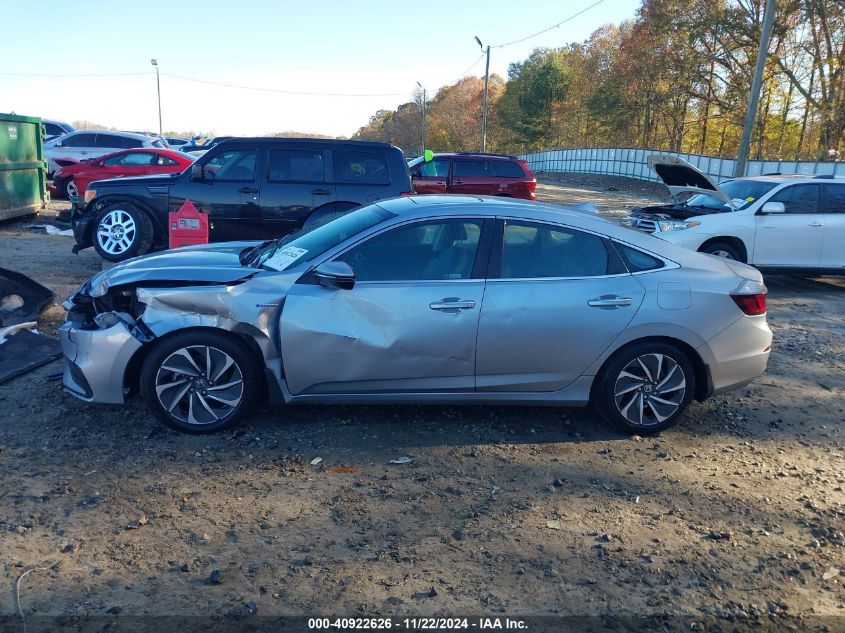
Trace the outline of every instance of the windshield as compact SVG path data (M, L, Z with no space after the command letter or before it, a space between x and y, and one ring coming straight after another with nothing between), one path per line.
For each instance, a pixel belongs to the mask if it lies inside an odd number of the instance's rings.
M776 186L778 183L762 181L738 179L720 183L719 187L734 201L736 208L732 208L720 200L705 194L695 195L685 202L686 206L696 207L724 211L740 210L746 208Z
M258 252L249 255L250 265L281 271L297 263L309 261L350 238L394 216L377 205L373 204L356 210L326 223L310 229L304 229L259 247Z

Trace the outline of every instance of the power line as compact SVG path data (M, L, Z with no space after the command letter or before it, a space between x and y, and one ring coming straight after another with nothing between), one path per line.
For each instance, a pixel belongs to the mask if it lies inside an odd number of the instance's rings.
M456 78L452 83L452 84L456 83L465 76L484 58L485 54L483 52L479 57Z
M347 97L375 97L398 96L407 96L407 92L399 93L340 93L299 91L255 86L248 86L200 79L167 73L162 72L161 75L181 80L210 85L247 90L295 95L320 96Z
M576 13L555 24L535 33L519 39L509 42L493 46L490 48L502 48L526 41L559 27L604 2L606 0L598 0L598 1Z

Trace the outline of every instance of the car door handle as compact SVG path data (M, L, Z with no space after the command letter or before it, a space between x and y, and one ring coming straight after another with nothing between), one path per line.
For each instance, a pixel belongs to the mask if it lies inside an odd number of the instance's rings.
M809 226L814 227L822 227L825 225L822 223L817 221L809 224Z
M430 303L429 307L433 310L443 311L448 310L464 310L473 309L475 306L475 301L471 300L466 300L447 298L439 301Z
M310 192L314 195L330 195L331 191L327 189L320 188L316 188Z
M243 187L238 190L238 192L243 194L258 193L258 189L249 187Z
M593 299L588 301L588 305L592 307L617 307L630 306L632 303L632 299L614 296L607 296Z
M453 180L453 184L463 184L463 180Z

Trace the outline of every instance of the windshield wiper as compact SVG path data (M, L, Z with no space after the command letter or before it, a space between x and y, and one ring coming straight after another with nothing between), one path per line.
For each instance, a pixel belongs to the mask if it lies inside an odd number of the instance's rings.
M274 241L275 240L267 240L252 247L248 247L239 253L239 261L240 265L251 265L254 256L262 249Z

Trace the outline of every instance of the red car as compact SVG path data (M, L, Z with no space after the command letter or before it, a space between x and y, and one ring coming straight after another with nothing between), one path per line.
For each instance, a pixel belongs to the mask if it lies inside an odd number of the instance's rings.
M446 193L503 196L531 200L535 200L536 178L526 162L514 156L487 154L460 153L434 154L430 161L425 161L423 157L414 160L409 165L415 192L419 194L442 194Z
M129 176L155 175L181 172L193 163L196 157L191 155L172 150L162 149L129 149L109 154L93 160L63 165L55 172L50 190L51 195L69 197L73 195L82 198L87 187L92 181Z

